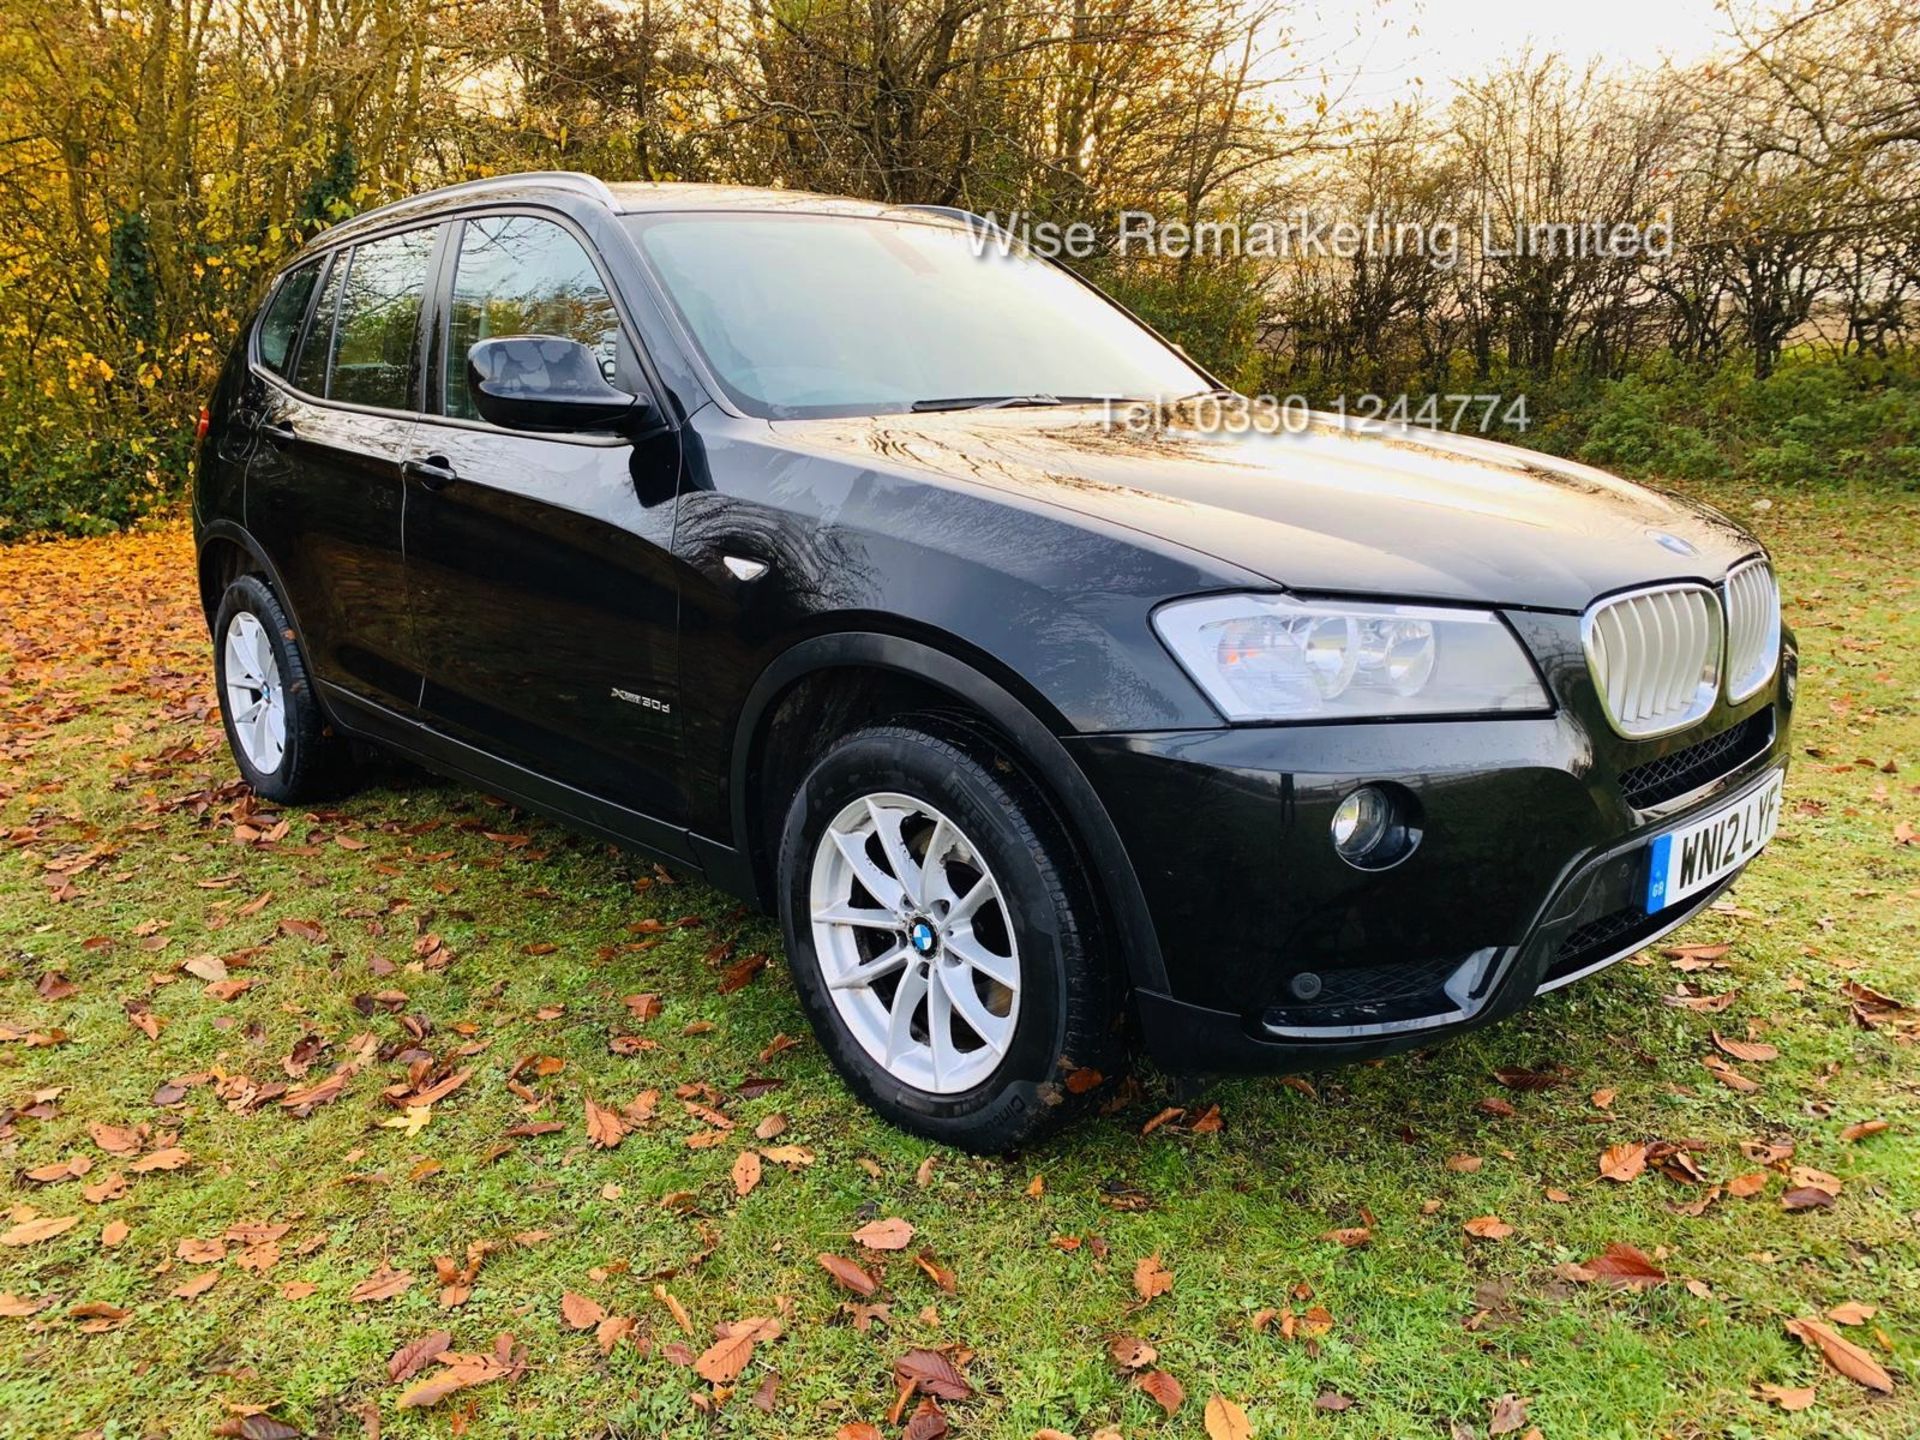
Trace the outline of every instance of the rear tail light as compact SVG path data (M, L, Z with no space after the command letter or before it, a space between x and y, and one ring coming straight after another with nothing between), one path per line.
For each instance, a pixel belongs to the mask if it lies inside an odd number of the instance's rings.
M207 407L203 406L199 409L195 430L195 436L196 440L204 439L210 429L210 414Z

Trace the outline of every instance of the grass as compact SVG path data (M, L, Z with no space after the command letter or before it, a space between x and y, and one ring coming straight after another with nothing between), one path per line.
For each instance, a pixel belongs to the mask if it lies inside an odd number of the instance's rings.
M326 812L259 815L231 788L181 530L0 552L0 1036L0 1148L9 1169L6 1226L77 1215L55 1238L0 1249L0 1323L0 1436L203 1434L256 1406L307 1435L824 1436L863 1420L892 1435L893 1362L912 1347L955 1346L974 1397L942 1407L956 1435L1198 1436L1209 1394L1237 1399L1261 1436L1485 1436L1501 1396L1518 1396L1545 1437L1900 1436L1916 1433L1920 1097L1909 1011L1863 1029L1841 987L1851 981L1913 1001L1920 847L1895 838L1920 817L1920 619L1912 579L1920 500L1839 498L1723 496L1775 549L1805 662L1784 832L1733 895L1675 939L1731 946L1714 968L1682 972L1657 950L1463 1041L1286 1085L1270 1078L1220 1083L1197 1100L1151 1074L1108 1115L1010 1160L965 1158L894 1132L853 1105L803 1030L771 925L720 896L454 785L395 770ZM1759 1169L1740 1142L1793 1142L1793 1159L1845 1182L1831 1208L1786 1212L1787 1174L1684 1215L1707 1189L1649 1172L1624 1185L1598 1177L1605 1146L1681 1139L1715 1182ZM510 1331L525 1368L424 1409L402 1409L386 1361L401 1345L444 1327L469 1355ZM1877 1396L1826 1368L1783 1324L1849 1300L1879 1308L1845 1333L1895 1373L1894 1393ZM724 1394L689 1367L722 1323L767 1315L782 1323ZM411 1131L384 1095L418 1054L472 1073ZM1617 1242L1641 1248L1670 1278L1645 1292L1578 1282L1564 1270ZM1170 1418L1108 1357L1108 1340L1144 1337L1189 1398ZM212 1267L180 1254L246 1220L285 1224L276 1262L251 1270L237 1243ZM859 1258L881 1277L885 1317L861 1329L815 1255ZM1703 1068L1713 1030L1778 1046L1741 1094ZM588 1144L584 1097L615 1107L656 1089L657 1115L610 1150ZM141 1171L96 1143L89 1124L150 1127L139 1150L186 1149L184 1167ZM561 1318L567 1291L636 1322L609 1354ZM337 1100L296 1119L270 1087L310 1085L358 1054L366 1057ZM743 1198L729 1175L744 1148L803 1145L812 1164L777 1165ZM464 1304L442 1309L433 1261L490 1243ZM849 1232L892 1215L918 1232L905 1252L864 1252ZM210 954L256 985L224 1001L182 965ZM356 1303L350 1293L384 1262L414 1277L397 1298ZM1156 1254L1175 1277L1171 1291L1142 1304L1133 1268ZM1509 1067L1564 1068L1551 1089L1507 1089L1494 1075ZM1679 986L1734 998L1718 1015L1662 1004ZM736 1123L708 1148L679 1091ZM1256 1323L1263 1310L1330 1315L1325 1334ZM948 1295L913 1263L923 1245L958 1277ZM1815 1387L1809 1408L1784 1411L1759 1386ZM1468 1239L1462 1223L1489 1214L1514 1227L1504 1240ZM727 994L728 969L757 952L776 963ZM297 1080L284 1064L307 1035L327 1044ZM26 1173L81 1159L85 1175L43 1184ZM94 1204L82 1192L117 1171L125 1193ZM1365 1224L1371 1242L1349 1250L1320 1236ZM662 1012L638 1021L623 997L657 993ZM1196 1134L1185 1124L1217 1102L1224 1127ZM1184 1121L1140 1131L1166 1105L1186 1105ZM194 1299L172 1292L212 1268L218 1279ZM1871 1119L1889 1128L1850 1144L1842 1130ZM788 1128L772 1143L751 1137L775 1113ZM751 1400L777 1374L769 1410Z

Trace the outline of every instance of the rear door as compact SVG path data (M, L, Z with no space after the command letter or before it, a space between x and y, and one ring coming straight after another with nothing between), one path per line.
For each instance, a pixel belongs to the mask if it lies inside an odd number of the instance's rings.
M407 609L403 540L404 489L401 468L414 427L422 382L422 319L428 279L441 226L428 226L367 240L333 254L289 373L266 387L247 484L246 523L276 567L317 679L348 697L409 715L417 708L420 684Z
M466 351L482 338L520 334L561 335L590 346L614 385L647 394L635 336L587 239L556 213L518 211L467 217L451 235L435 335L434 389L412 441L407 498L408 590L424 680L423 719L458 740L581 792L671 824L683 818L676 655L677 593L671 548L680 458L677 433L665 423L636 438L602 434L531 434L502 430L481 420L466 386Z

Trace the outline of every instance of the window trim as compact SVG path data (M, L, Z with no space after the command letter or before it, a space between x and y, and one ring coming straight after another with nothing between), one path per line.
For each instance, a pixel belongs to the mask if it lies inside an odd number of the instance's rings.
M420 307L415 317L412 345L412 362L405 408L372 405L338 399L331 394L339 335L339 309L336 305L328 341L329 347L326 370L327 394L321 398L328 404L350 411L417 418L421 412L423 376L426 354L423 344L425 325L449 227L443 220L427 226L404 227L355 241L335 252L336 256L344 255L347 268L339 296L344 304L359 249L367 245L428 230L432 230L421 281Z
M315 288L315 300L310 303L295 364L313 338L317 302L336 266L347 265L350 273L351 255L357 246L404 233L431 230L434 234L426 269L421 310L415 325L416 374L409 398L416 406L421 398L422 375L426 359L424 344L426 336L425 321L434 298L434 290L453 217L443 215L430 220L399 224L325 248L317 257L325 266ZM255 376L305 403L353 413L416 421L425 417L418 408L399 410L346 401L316 394L271 370L259 360L257 350L258 328L266 310L262 305L249 339L249 365ZM313 257L300 256L275 279L275 290L291 274L310 262ZM329 352L327 374L331 380L333 335L337 328L337 306L328 335Z
M355 245L404 231L437 227L440 232L430 270L429 304L436 318L445 312L452 272L444 261L451 231L466 219L522 212L556 220L581 240L608 289L634 351L638 372L652 406L656 424L633 435L514 431L422 410L399 412L329 400L298 387L256 361L249 345L249 368L261 381L306 404L390 418L473 429L558 443L600 447L627 445L662 432L678 432L685 418L662 398L674 393L665 383L657 361L633 315L636 303L650 304L667 328L663 340L684 369L687 365L685 341L673 331L674 316L662 305L636 245L621 224L627 215L612 210L596 215L609 239L597 240L587 222L551 203L528 201L505 203L478 198L424 215L414 214L364 234L316 244L315 251L329 268ZM712 403L714 390L698 368L691 368L686 377L699 388L699 403ZM634 272L631 279L622 280L622 271L609 260L608 246L621 247ZM304 252L289 262L274 282L314 257ZM304 341L311 339L311 307ZM423 346L433 338L423 327Z
M297 366L311 321L333 260L333 252L324 252L289 265L274 278L258 308L248 334L248 360L251 365L281 380L290 379L264 360L260 343L267 319L282 292L295 276L310 267L316 271L315 281L291 336L285 361L289 373Z
M636 393L652 405L660 430L674 426L658 399L662 392L637 325L600 247L572 215L535 203L479 205L448 216L444 253L436 281L428 367L423 377L425 392L419 417L423 423L544 441L600 447L630 445L633 438L616 432L538 432L508 429L479 418L450 415L445 410L445 369L451 362L451 313L459 256L467 223L521 215L554 223L578 243L607 294L634 362Z

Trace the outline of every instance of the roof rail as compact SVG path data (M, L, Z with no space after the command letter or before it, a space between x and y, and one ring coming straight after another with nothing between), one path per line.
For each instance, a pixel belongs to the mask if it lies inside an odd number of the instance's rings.
M598 177L581 172L565 171L536 171L496 175L460 182L402 198L349 217L318 233L312 238L331 237L349 229L357 230L377 221L426 204L469 195L482 196L500 191L531 190L561 190L584 196L613 209L617 208L617 200L608 186Z
M982 228L998 233L1004 233L1001 227L988 218L961 207L945 205L916 203L897 207L904 210L937 215L961 221L970 228Z

